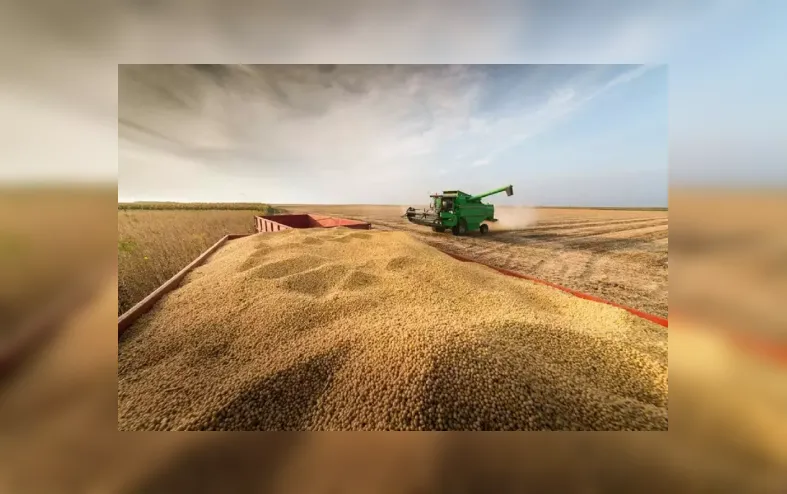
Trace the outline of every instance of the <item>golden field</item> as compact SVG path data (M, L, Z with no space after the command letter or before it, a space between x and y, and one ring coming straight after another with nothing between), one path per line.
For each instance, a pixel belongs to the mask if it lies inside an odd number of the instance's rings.
M248 210L177 210L173 208L168 210L118 210L118 314L122 314L179 271L206 249L225 235L231 233L254 233L254 216L265 212Z

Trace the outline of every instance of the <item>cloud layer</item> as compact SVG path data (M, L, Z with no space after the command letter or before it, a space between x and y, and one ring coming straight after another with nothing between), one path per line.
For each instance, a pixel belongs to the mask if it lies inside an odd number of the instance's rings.
M457 186L475 185L483 168L503 163L505 154L527 139L534 139L616 85L634 80L647 72L648 66L413 66L401 65L379 66L316 65L264 66L121 66L119 76L120 194L135 197L146 194L162 174L233 182L248 179L275 197L283 191L272 183L300 184L300 196L275 199L286 202L335 201L384 202L421 195L429 188L447 187L446 176ZM194 198L222 190L214 180L210 190L191 190ZM481 182L480 187L495 186Z

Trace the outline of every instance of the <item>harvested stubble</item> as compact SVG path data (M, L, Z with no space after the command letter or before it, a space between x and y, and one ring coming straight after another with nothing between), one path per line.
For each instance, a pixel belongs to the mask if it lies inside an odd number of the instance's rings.
M401 430L466 429L497 430L667 430L667 330L616 308L573 297L558 290L502 275L486 267L455 260L401 232L365 232L336 228L261 234L230 242L124 334L119 343L118 394L119 429L127 430L323 430L350 429Z

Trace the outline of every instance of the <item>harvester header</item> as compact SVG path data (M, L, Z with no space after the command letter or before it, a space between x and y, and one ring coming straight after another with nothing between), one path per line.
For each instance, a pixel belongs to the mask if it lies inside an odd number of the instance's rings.
M513 195L513 185L508 185L477 195L472 195L456 190L447 190L440 194L431 194L432 201L429 207L421 210L409 207L404 216L412 223L431 227L435 232L442 232L449 228L454 235L462 235L470 231L479 231L483 234L488 233L488 225L484 222L495 222L493 205L482 203L481 199L498 193L505 192L507 196Z

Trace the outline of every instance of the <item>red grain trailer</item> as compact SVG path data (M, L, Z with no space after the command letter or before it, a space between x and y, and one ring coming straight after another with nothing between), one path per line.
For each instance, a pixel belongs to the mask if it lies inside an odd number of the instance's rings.
M257 232L274 232L294 228L330 228L339 226L354 229L362 229L366 230L371 229L371 223L360 221L314 214L284 214L280 215L255 216Z

